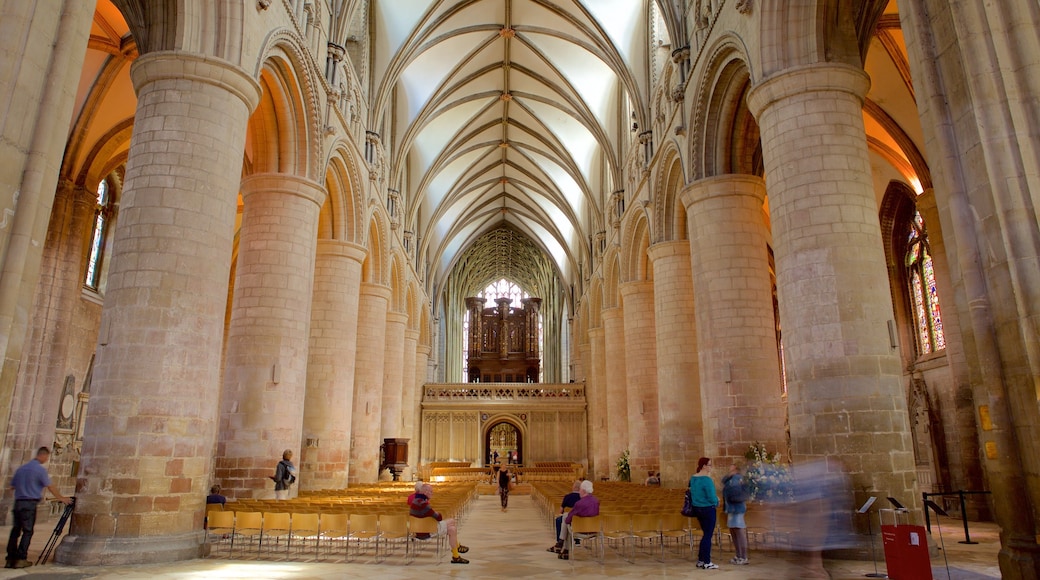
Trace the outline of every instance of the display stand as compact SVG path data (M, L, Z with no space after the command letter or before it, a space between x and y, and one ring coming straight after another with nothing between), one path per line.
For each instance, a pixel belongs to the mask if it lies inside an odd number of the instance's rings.
M878 511L888 576L894 580L933 580L928 549L927 534L924 527L910 524L910 512L904 509L879 509Z
M857 513L866 515L868 523L868 532L870 539L872 558L874 565L874 572L865 574L865 577L872 578L888 578L887 574L878 572L876 552L876 545L872 528L870 514L869 510L878 497L872 496L857 510ZM879 514L879 525L881 523Z

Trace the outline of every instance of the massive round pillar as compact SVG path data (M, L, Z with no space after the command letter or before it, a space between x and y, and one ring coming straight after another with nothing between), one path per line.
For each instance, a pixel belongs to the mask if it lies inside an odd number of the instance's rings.
M242 183L243 209L234 292L225 359L220 431L216 456L216 477L230 497L247 498L265 495L274 488L270 478L285 449L292 450L299 461L303 426L318 214L327 193L320 184L289 174L259 174L246 177Z
M662 485L669 487L684 486L696 468L698 458L704 454L703 421L698 357L694 355L698 349L690 257L690 243L684 240L658 243L649 247L648 254L654 269L654 310L656 334L660 466Z
M616 476L615 464L625 450L629 448L627 387L625 351L624 317L622 307L604 309L602 315L604 338L605 372L603 383L606 387L606 432L608 463L607 473L612 476Z
M780 319L785 350L792 450L796 460L831 459L831 469L843 468L851 474L853 488L863 495L892 496L911 508L919 505L915 487L915 466L900 362L888 329L893 313L861 107L870 81L861 69L841 64L815 64L785 71L759 82L748 95L748 105L760 125L773 236Z
M347 487L355 377L355 360L358 336L357 327L361 272L361 264L366 254L363 247L344 241L324 239L317 242L311 322L303 428L303 451L300 463L299 490L338 489Z
M224 315L247 118L261 96L258 83L241 68L217 59L166 50L139 57L130 72L139 99L120 207L120 225L115 232L77 488L77 505L70 531L55 554L61 563L92 565L166 561L198 557L204 548L202 524L217 424Z
M383 376L386 357L385 341L387 328L387 316L391 290L388 286L362 282L358 310L358 324L357 331L360 339L357 344L354 399L349 481L353 483L371 483L378 480L379 457L381 440L381 420L383 389Z
M627 385L628 432L631 470L634 482L645 480L648 471L657 471L659 467L659 440L656 337L653 281L640 280L620 284L620 290L624 304L623 317L625 344L625 361Z
M721 464L742 458L752 443L764 443L770 451L786 453L785 410L782 398L782 388L768 254L768 234L762 209L765 198L765 185L761 178L745 175L726 175L700 180L690 185L682 195L688 216L694 300L696 304L697 337L700 366L700 381L705 413L705 452Z
M402 398L404 391L403 376L405 352L404 348L405 332L408 318L407 314L399 312L387 312L385 343L385 359L383 375L381 425L381 438L396 438L403 437L402 432L403 427L402 414L403 405Z

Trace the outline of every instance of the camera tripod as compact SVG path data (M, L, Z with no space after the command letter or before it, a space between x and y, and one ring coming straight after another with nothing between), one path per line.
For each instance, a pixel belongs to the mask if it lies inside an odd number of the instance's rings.
M50 557L53 550L57 544L60 537L68 521L74 510L75 504L75 497L72 497L70 503L64 506L64 509L52 533L39 557L36 560L35 565L45 564Z

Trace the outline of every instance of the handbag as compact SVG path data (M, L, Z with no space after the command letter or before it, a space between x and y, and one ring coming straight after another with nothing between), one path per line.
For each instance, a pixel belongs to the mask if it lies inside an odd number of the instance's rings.
M681 510L681 514L686 517L694 517L694 505L693 507L690 491L688 488L685 493L684 502Z

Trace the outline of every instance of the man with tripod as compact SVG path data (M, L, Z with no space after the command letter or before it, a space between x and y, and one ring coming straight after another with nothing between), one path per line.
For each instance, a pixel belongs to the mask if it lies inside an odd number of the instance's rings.
M28 560L27 554L33 533L39 503L42 499L43 490L48 489L58 500L67 505L71 503L72 499L62 495L51 481L44 465L49 460L50 450L46 447L40 447L35 458L18 469L11 480L11 485L15 493L12 528L7 548L7 568L23 568L33 565Z

